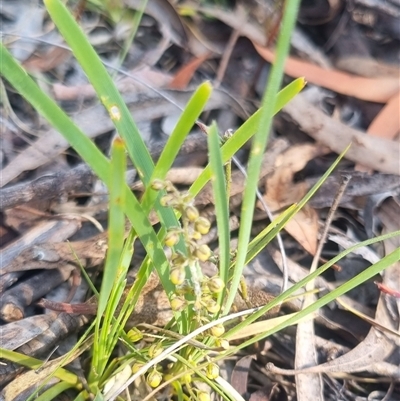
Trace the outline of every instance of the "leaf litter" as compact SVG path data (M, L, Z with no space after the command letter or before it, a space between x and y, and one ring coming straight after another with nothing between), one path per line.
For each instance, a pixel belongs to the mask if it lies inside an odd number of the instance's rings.
M352 242L399 229L400 149L399 142L399 69L393 62L396 56L396 31L390 29L392 19L400 10L394 2L387 7L359 0L351 9L348 1L326 2L329 12L303 5L292 41L293 50L285 65L286 78L305 76L309 84L327 89L319 103L301 93L276 117L271 144L266 153L265 171L258 184L270 209L277 211L299 200L349 142L353 145L338 168L353 176L333 222L321 257L329 259L346 246L343 238ZM1 236L2 240L2 300L10 299L6 291L23 292L22 320L11 322L2 319L2 346L45 359L60 340L84 325L87 320L67 314L41 313L34 305L42 293L37 293L26 302L30 291L28 275L46 274L46 269L61 269L66 278L77 257L84 267L100 266L104 259L107 234L100 232L83 214L106 226L104 207L92 207L107 195L96 191L96 181L57 132L38 119L35 113L6 86L8 99L15 115L30 129L25 132L22 125L2 136ZM206 79L221 81L207 107L206 124L216 118L221 131L238 126L260 104L259 88L264 86L269 64L274 58L273 44L280 8L268 2L239 2L231 9L182 1L149 0L144 18L121 66L112 71L136 122L146 123L149 128L148 145L153 152L169 134L160 122L184 106L197 84ZM368 399L375 394L386 400L399 398L399 302L396 298L375 288L341 296L341 303L320 309L313 323L315 331L309 340L316 356L316 366L295 368L295 333L289 330L272 337L232 365L232 384L242 394L250 391L252 399L270 400L291 399L306 400L310 393L300 391L309 380L305 372L316 373L322 385L313 400ZM5 1L0 14L5 21L3 35L14 54L71 115L79 127L107 153L113 133L113 125L67 49L61 46L61 39L51 26L42 7L36 8L31 19L29 2ZM319 233L336 192L339 176L334 174L283 233L290 283L296 282L306 275L319 240ZM81 24L96 45L96 50L112 65L129 36L103 16L82 10ZM272 244L247 267L246 280L278 295L282 276L281 253ZM194 141L190 152L181 156L181 167L195 171L203 167L206 150ZM394 293L400 291L400 267L398 262L375 279ZM236 218L244 185L243 175L233 170L231 213ZM346 257L338 265L352 277L354 266L367 267L371 259L364 254ZM340 274L331 272L316 280L316 288L322 292L340 285ZM10 393L7 385L22 369L1 371L3 394L11 401L22 387ZM213 200L206 187L197 201L206 213L213 214ZM372 249L379 258L400 247L398 242L387 240L382 248ZM82 214L81 218L56 213L67 202L74 204ZM377 13L378 8L382 19L388 21L387 29L377 22L368 24L359 16ZM268 223L258 203L254 229ZM63 319L70 329L55 334L50 325ZM182 185L190 185L189 176L182 178L177 172L169 178ZM301 310L301 301L288 302L285 312ZM141 1L128 0L124 10L140 8ZM368 321L344 309L346 304L368 317ZM73 302L83 302L85 295L81 290ZM329 359L336 347L345 353ZM353 52L348 50L347 38L356 44ZM293 373L297 376L297 392L290 379ZM360 118L351 120L344 117L348 111ZM246 147L239 157L246 164ZM327 340L334 342L326 349L321 346ZM39 138L32 137L31 132L42 132ZM12 333L21 333L17 343ZM63 285L60 301L66 296ZM282 139L287 145L275 146ZM43 343L49 334L52 342ZM32 143L22 140L24 134Z

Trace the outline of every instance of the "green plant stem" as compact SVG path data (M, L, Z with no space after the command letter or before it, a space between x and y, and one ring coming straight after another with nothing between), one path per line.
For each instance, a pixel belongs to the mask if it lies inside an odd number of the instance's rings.
M231 288L226 305L225 314L229 313L229 311L233 303L235 295L238 289L246 258L250 235L254 211L254 207L258 182L258 178L263 156L272 122L276 101L276 97L283 78L284 70L284 63L289 51L291 34L295 26L300 0L287 0L282 21L282 27L279 35L276 58L272 68L264 98L262 104L263 106L258 131L254 136L250 154L250 158L248 166L248 176L246 181L242 207L241 212L241 227L239 233L238 246L238 250L236 262L236 270L231 284Z

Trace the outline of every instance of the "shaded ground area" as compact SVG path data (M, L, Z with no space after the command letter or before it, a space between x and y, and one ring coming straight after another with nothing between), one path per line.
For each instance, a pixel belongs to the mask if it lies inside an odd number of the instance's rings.
M285 66L285 83L304 75L308 87L276 116L259 182L260 195L274 216L300 200L347 146L353 144L338 168L301 212L286 227L281 236L286 258L275 241L245 269L247 285L278 296L282 285L282 271L286 263L290 286L306 276L317 249L320 233L335 198L339 202L320 261L328 260L357 242L400 229L399 166L400 96L399 62L400 56L400 4L397 0L303 1L292 41L291 54ZM6 82L2 82L1 183L0 195L1 221L0 315L2 347L45 359L62 339L69 338L54 354L59 357L74 341L71 336L88 321L84 316L43 312L35 303L41 298L65 301L77 266L76 257L88 269L102 266L106 250L107 191L64 140ZM127 0L123 8L99 8L89 1L76 3L73 12L112 75L156 161L180 114L197 85L206 80L212 81L215 90L201 118L206 125L215 119L221 133L236 128L258 109L274 56L274 46L283 11L282 2L256 1L229 2L225 5L200 2L150 0L133 40L134 15L141 1ZM225 378L248 400L314 400L312 393L304 394L310 374L293 375L293 369L307 368L316 362L310 357L308 363L294 364L305 342L315 348L317 365L311 372L322 374L324 400L399 400L399 321L400 267L397 263L371 281L344 296L334 304L320 310L315 319L315 335L301 338L294 327L271 337L223 366ZM43 6L28 1L3 1L0 11L4 44L42 86L107 155L115 133L111 121L81 69L49 19ZM316 281L315 287L322 292L333 289L400 246L397 237L345 257ZM167 178L182 190L188 187L199 175L207 160L207 137L195 126ZM233 238L238 231L245 178L233 165L230 208ZM197 207L213 221L214 205L210 186L205 188L196 200ZM270 222L259 198L255 207L253 235L257 234ZM3 392L21 371L10 365L0 367ZM132 167L127 180L139 197L142 189ZM48 331L56 318L65 324L49 343ZM283 306L282 313L301 310L300 298ZM205 241L215 250L218 234L214 225ZM72 302L84 302L87 288L82 282ZM236 156L246 166L249 145ZM145 256L139 246L132 266ZM344 178L350 180L342 196L338 195Z

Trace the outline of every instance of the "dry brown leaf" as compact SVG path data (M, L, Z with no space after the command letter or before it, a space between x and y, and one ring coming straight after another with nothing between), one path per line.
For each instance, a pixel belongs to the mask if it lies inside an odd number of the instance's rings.
M382 334L379 330L372 328L365 340L346 354L336 359L317 366L312 367L299 370L289 370L279 369L267 364L267 368L272 371L280 374L293 375L301 373L324 373L328 374L337 373L343 373L368 372L376 374L386 375L396 380L400 380L399 369L390 369L390 364L382 362L395 348L395 343Z
M346 354L336 359L315 367L298 370L285 371L286 374L310 373L328 373L343 372L347 373L360 372L367 372L392 378L397 381L400 379L400 371L397 365L397 356L400 342L398 302L381 294L377 307L375 317L375 321L380 325L376 327L372 326L366 338L353 349ZM384 227L383 233L392 232L399 229L400 220L398 219L400 208L393 198L388 198L376 212L381 220ZM400 290L400 263L397 262L385 270L383 277L383 283L397 290ZM400 247L400 241L399 237L395 237L388 240L384 241L385 249L385 253L389 254ZM382 326L386 327L390 330L383 331L378 328ZM280 373L284 373L281 369Z
M400 111L400 90L392 97L382 109L371 123L367 130L368 134L384 138L390 139L394 139L400 130L400 119L399 115Z
M306 81L315 84L342 94L355 97L364 100L385 103L394 96L400 89L400 80L396 77L379 77L371 78L361 77L349 74L336 70L328 70L303 60L292 57L288 57L285 64L285 73L294 78L305 77ZM262 46L253 41L256 51L267 61L271 63L275 60L275 54L272 50Z
M314 145L308 144L293 146L276 157L275 164L275 172L266 179L267 192L266 196L268 200L275 202L279 209L299 200L296 191L297 187L293 194L293 177L295 173L302 170L309 161L321 153L320 149Z
M314 84L319 85L343 94L366 100L385 103L400 90L400 82L398 78L400 72L393 76L389 77L381 77L369 78L361 77L349 74L336 70L329 70L317 66L308 62L293 57L289 57L286 62L285 69L285 73L293 77L300 77L305 76L306 80ZM251 40L259 54L271 64L274 60L275 55L273 51L264 46L266 41L265 32L258 26L254 22L244 18L239 7L236 10L228 12L222 8L218 7L212 7L196 6L194 8L225 23L233 29L238 31L244 36Z
M293 185L293 177L295 173L303 169L307 163L321 153L321 149L314 145L306 144L304 145L294 146L277 157L275 164L275 170L273 174L267 178L266 183L267 192L264 196L266 202L272 210L279 210L288 205L298 202L306 194L306 184ZM318 216L315 210L310 207L305 207L290 220L285 226L285 230L297 240L309 253L314 254L317 246L318 230Z
M400 130L400 119L399 115L400 111L400 90L396 95L392 97L377 115L368 127L367 132L370 135L391 140L395 139L398 134ZM365 167L361 164L357 164L355 167L356 170L361 171L367 171L372 172L372 170Z
M190 62L186 64L181 68L178 71L175 76L170 83L169 86L170 89L185 89L189 83L197 69L199 68L202 63L210 57L211 53L208 52L201 56L193 58Z
M232 372L231 379L231 384L239 394L243 396L247 393L248 389L248 381L250 369L251 364L254 359L254 355L247 355L242 358L238 360Z
M171 76L167 73L158 71L148 67L129 72L129 76L125 76L116 81L116 86L121 93L125 93L145 91L149 85L153 88L158 89L167 86L171 80ZM55 83L52 88L55 99L68 101L89 99L96 96L96 92L91 84L87 84L68 86L59 83Z
M292 237L296 239L303 248L313 256L316 252L319 228L318 221L318 216L316 211L310 207L305 207L299 212L286 224L285 229Z
M91 84L84 84L80 85L68 86L59 83L55 83L52 88L53 90L54 97L56 100L71 101L79 99L82 100L90 98L93 98L96 94L95 90Z
M374 136L366 135L362 132L351 128L345 125L325 114L310 103L303 94L300 93L285 106L284 110L299 127L302 131L307 133L319 143L329 147L333 151L340 154L351 143L352 145L345 156L349 160L362 163L371 169L390 174L399 174L400 170L399 159L400 161L400 146L396 142Z
M36 71L44 72L49 71L62 64L66 63L67 59L71 57L71 51L68 50L61 47L54 47L42 55L37 55L33 56L24 62L23 66L28 72Z
M377 60L369 56L364 55L362 56L356 54L354 55L347 55L336 60L335 65L339 70L348 72L359 76L370 77L384 76L399 77L399 70L397 66L392 64L387 63L383 60Z

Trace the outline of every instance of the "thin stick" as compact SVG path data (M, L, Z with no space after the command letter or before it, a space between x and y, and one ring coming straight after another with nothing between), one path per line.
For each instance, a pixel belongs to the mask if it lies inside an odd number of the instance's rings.
M319 260L322 252L323 247L326 241L329 229L335 213L343 196L347 186L351 179L351 174L342 175L342 182L336 194L332 205L329 211L323 230L321 234L319 243L310 268L310 273L316 270L318 265Z

